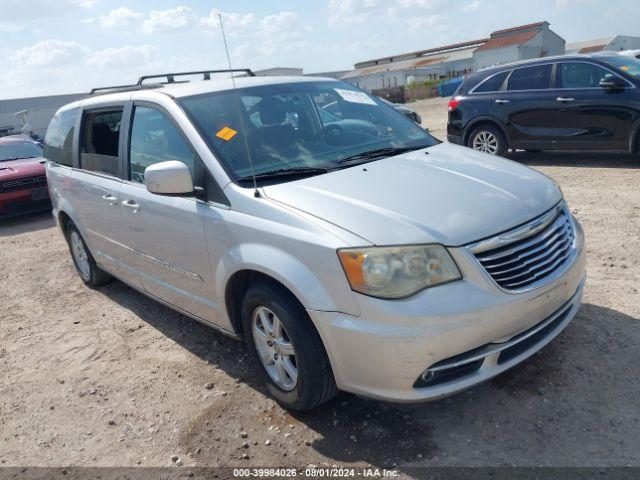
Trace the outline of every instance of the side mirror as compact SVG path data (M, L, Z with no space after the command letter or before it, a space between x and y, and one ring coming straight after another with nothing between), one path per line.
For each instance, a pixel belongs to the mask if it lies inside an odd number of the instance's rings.
M619 90L627 88L627 83L620 77L616 75L609 74L600 80L599 85L602 88L608 90Z
M145 185L148 191L155 194L168 195L179 195L190 194L194 192L194 187L191 173L188 167L183 162L172 160L151 165L146 168L144 173Z

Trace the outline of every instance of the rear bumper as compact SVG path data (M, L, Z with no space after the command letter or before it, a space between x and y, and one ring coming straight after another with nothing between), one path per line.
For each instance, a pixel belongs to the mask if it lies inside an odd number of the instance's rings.
M387 301L356 294L361 313L359 317L333 312L308 311L326 346L337 384L340 389L371 398L397 402L417 402L442 398L485 381L523 361L545 346L565 328L579 309L584 285L586 261L583 240L573 262L561 276L548 284L525 293L514 294L501 291L464 248L452 249L452 254L463 272L463 280L432 288L404 300ZM422 385L419 380L424 371L437 368L446 373L444 381ZM580 228L577 234L583 239Z
M451 143L459 145L463 145L463 140L462 136L450 134L447 134L447 139L449 143Z

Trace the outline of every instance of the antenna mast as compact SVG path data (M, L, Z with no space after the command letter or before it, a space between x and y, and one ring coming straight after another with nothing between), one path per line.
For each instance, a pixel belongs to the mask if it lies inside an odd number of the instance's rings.
M242 111L240 110L242 106L242 101L239 95L238 96L237 102L239 113L240 121L242 128L242 136L247 154L254 188L254 196L259 199L260 193L258 189L253 164L252 157L246 136L246 128L244 124L244 116ZM218 12L219 21L228 63L229 69L233 69L225 32L224 29L223 21L221 12ZM230 76L232 81L234 92L236 91L236 87L235 78L233 72L230 72Z

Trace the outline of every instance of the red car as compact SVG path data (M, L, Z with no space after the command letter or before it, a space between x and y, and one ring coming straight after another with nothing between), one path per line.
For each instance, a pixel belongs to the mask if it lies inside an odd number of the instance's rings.
M44 165L45 161L42 157L42 149L39 144L27 137L18 135L0 138L0 219L28 213L50 210L51 204L48 192Z

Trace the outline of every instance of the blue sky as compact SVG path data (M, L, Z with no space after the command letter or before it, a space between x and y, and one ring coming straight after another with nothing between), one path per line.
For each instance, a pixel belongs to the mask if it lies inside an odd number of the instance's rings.
M487 36L495 30L542 20L550 21L552 29L569 41L583 40L615 34L640 35L640 2L636 0L458 0L276 0L272 1L102 0L0 0L0 98L9 98L84 91L94 86L134 82L139 75L167 71L226 67L226 60L217 21L218 10L223 14L234 66L258 69L276 66L302 67L308 73L352 68L353 62Z

